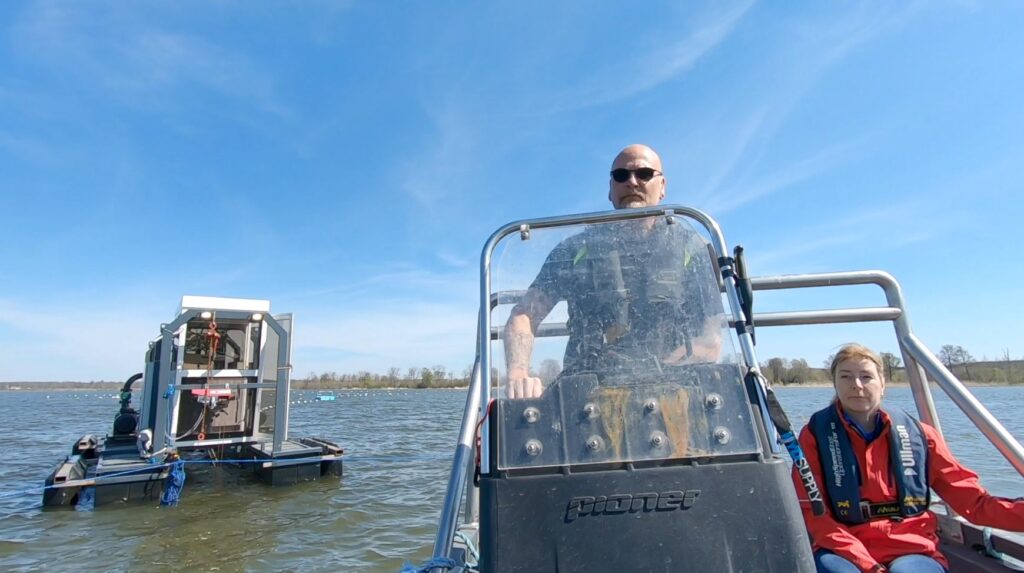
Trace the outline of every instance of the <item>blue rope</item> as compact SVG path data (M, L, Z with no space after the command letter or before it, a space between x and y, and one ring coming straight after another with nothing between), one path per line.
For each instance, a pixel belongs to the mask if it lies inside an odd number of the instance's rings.
M86 508L95 508L95 488L90 487L82 489L78 502L75 506Z
M172 428L173 406L173 402L172 398L175 392L175 388L173 383L169 383L163 397L167 401L166 426L163 446L168 446L168 436L173 436ZM156 450L159 448L154 444L152 449Z
M184 467L184 463L181 459L172 464L172 468L169 476L166 482L163 494L160 503L161 506L177 506L186 477Z
M433 557L422 565L418 567L408 562L405 563L399 573L428 573L437 568L441 568L448 570L461 565L457 561L448 557Z

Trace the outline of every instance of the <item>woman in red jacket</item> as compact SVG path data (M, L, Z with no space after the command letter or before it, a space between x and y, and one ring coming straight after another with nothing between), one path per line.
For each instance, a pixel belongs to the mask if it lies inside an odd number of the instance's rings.
M945 573L947 562L938 549L937 522L929 508L931 488L958 513L977 524L1024 532L1024 501L993 497L980 485L977 474L957 463L938 431L902 412L886 411L881 408L886 383L879 355L859 344L849 344L840 349L830 366L837 398L828 407L814 414L799 439L829 509L824 516L815 517L794 473L805 521L813 542L817 571L831 573L883 572L898 573Z

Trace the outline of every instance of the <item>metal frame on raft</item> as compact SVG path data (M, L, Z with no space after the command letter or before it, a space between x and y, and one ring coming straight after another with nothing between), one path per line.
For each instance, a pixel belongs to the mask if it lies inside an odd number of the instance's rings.
M150 344L151 350L159 348L160 356L155 362L147 353L146 395L141 408L141 421L153 420L154 443L179 448L250 443L266 441L266 436L260 434L258 422L254 422L249 436L203 440L177 440L174 435L180 406L180 396L183 391L206 388L211 384L223 383L238 390L256 389L257 412L264 406L260 403L265 389L275 390L273 437L273 451L279 451L288 437L290 389L291 314L269 315L269 304L255 304L249 309L224 309L224 302L263 303L267 301L240 301L202 297L184 297L181 314L170 323L161 325L161 338ZM185 348L186 324L197 318L247 321L251 324L267 324L277 337L272 342L266 329L260 329L259 352L258 369L185 369L184 352L175 352L175 348ZM270 341L276 346L276 356L271 360L261 355ZM186 378L203 379L200 384L184 384ZM173 400L169 407L160 401ZM167 392L172 386L177 391Z
M500 333L491 323L491 310L499 304L514 303L523 292L491 293L491 257L499 241L517 232L528 241L531 230L559 226L570 223L585 224L663 216L681 215L697 221L707 230L720 273L721 286L729 302L730 325L736 329L741 354L749 371L760 374L751 331L745 326L752 323L758 327L892 321L920 419L942 431L927 381L929 376L939 385L1020 474L1024 477L1024 449L1005 428L925 346L911 331L900 284L885 271L862 271L757 277L749 278L753 291L874 284L883 289L887 306L785 312L753 313L750 322L745 314L736 278L736 263L717 222L701 211L683 206L667 205L650 208L624 210L511 222L493 233L482 249L476 357L433 550L434 559L451 558L459 517L460 506L464 493L466 502L463 524L466 529L474 529L479 519L479 491L469 479L478 463L482 474L490 472L490 428L482 422L491 397L491 343ZM965 539L981 538L977 528L956 519L947 508L948 515L941 520L945 541L963 544ZM539 326L536 337L565 335L566 324L544 324ZM1024 555L1024 546L996 536L1003 549L1019 559ZM480 434L480 460L476 456L478 427Z

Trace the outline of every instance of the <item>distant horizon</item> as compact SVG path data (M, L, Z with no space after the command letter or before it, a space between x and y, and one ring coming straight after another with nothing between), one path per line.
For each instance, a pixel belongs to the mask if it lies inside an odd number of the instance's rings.
M0 386L8 387L15 385L40 385L73 384L79 385L94 384L100 384L119 385L124 383L125 380L68 380L28 381L24 380L14 381L0 381ZM986 367L1000 369L1007 366L1011 369L1015 369L1016 376L1024 377L1024 359L1010 360L1008 365L1006 361L978 360L966 363L967 368L982 368ZM988 382L973 380L965 380L961 379L964 383L972 385L1016 385L1020 383L1011 383ZM827 367L807 365L814 372L827 374ZM303 377L291 377L292 384L308 382L311 378ZM387 374L379 372L359 371L367 372L372 376L385 379ZM902 364L893 368L893 371L902 375L906 370ZM469 380L464 376L453 376L445 380L460 381ZM889 380L890 384L905 385L906 381ZM346 376L358 376L359 372L339 374ZM794 385L809 385L823 382L815 382L799 383ZM770 359L783 357L772 357L761 362L763 368ZM964 364L955 365L953 370L962 369ZM343 386L330 386L323 389L333 388L331 389L343 388ZM401 376L398 380L407 381L411 379ZM792 358L783 358L783 360L792 361ZM795 360L804 360L800 357ZM823 384L828 384L827 379ZM788 384L779 384L783 386Z

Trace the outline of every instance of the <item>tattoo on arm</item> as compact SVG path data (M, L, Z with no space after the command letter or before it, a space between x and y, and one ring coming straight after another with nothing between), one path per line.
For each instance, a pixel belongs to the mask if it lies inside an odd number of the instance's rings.
M510 319L504 334L504 342L507 372L511 375L515 369L522 369L522 376L528 375L530 358L534 339L528 316L524 315L513 315Z

